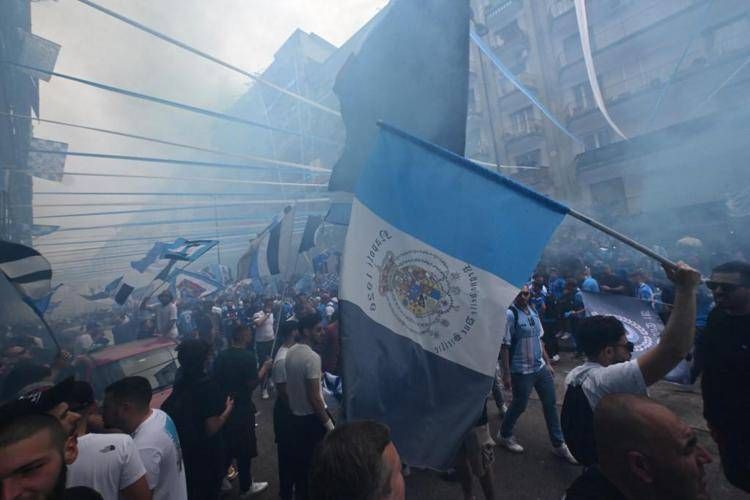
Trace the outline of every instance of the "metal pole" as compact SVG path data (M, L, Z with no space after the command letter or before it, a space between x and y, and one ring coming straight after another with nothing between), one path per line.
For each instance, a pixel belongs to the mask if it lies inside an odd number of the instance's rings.
M622 234L611 228L574 209L568 208L568 214L573 217L603 232L662 264L664 266L671 269L677 269L677 264L660 255L651 249Z

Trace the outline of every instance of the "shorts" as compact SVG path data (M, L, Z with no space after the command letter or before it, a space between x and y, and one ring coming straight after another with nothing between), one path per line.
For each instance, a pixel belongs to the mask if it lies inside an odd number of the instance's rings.
M274 339L269 341L256 341L255 347L257 358L259 365L262 365L267 359L271 359L271 356L274 343Z
M477 477L484 477L495 461L494 450L487 426L482 426L474 427L465 438L462 446L462 450L470 467L473 474Z

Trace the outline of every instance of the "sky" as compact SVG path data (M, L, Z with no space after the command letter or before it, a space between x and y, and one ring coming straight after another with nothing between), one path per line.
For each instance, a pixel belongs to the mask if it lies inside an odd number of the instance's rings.
M251 82L245 77L172 46L74 0L46 1L32 3L32 32L62 45L55 71L220 111L225 110L247 90ZM295 29L312 32L338 46L344 42L388 3L384 0L94 0L102 5L249 71L262 72L273 60L274 54ZM65 121L210 147L211 128L216 122L212 119L91 88L53 77L50 82L41 82L41 118ZM208 159L188 151L48 124L36 124L33 131L36 137L70 143L68 150L190 159ZM67 176L62 184L35 179L35 191L147 191L170 190L171 181L89 178ZM187 170L181 167L68 157L65 171L165 175L179 175ZM126 222L133 217L121 215L104 218L40 219L36 223L63 225L67 227ZM46 242L80 239L104 239L115 234L113 229L57 233L42 240ZM57 203L114 201L107 197L74 200L72 196L42 196L35 199L35 203ZM39 216L98 210L94 208L39 208L35 212ZM205 171L192 171L191 175L206 175Z

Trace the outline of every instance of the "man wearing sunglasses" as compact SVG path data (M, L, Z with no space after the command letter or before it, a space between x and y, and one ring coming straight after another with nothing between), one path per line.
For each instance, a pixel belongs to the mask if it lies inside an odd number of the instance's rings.
M750 375L750 263L736 261L723 264L714 268L706 285L713 293L715 307L709 315L702 340L698 348L704 360L702 391L704 403L704 416L719 447L723 469L729 483L750 493L750 391L747 386Z
M700 282L700 274L685 264L680 262L676 269L665 269L668 277L675 285L674 309L664 330L659 344L632 360L633 344L627 340L625 328L619 320L610 316L593 316L581 320L578 327L578 341L587 358L587 362L571 371L565 379L567 388L562 410L561 419L564 436L572 453L581 464L589 466L597 462L593 434L593 412L600 400L606 395L622 393L647 396L647 388L661 379L675 367L687 354L693 343L695 327L694 322L696 307L696 290Z

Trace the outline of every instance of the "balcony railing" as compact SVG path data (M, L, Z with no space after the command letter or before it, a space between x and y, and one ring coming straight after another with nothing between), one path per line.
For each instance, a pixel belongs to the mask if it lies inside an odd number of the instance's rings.
M549 8L549 12L553 19L555 19L561 16L574 8L574 0L558 0L550 4Z
M540 135L544 132L542 120L534 118L536 119L530 119L521 124L514 125L513 129L503 133L503 138L506 140L513 140L532 135Z

